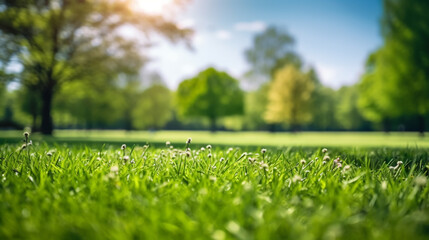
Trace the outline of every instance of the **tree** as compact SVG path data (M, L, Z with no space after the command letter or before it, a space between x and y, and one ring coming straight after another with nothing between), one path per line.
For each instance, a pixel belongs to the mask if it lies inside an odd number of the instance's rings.
M358 103L359 93L358 89L356 85L352 86L344 86L339 89L337 93L338 96L336 106L335 117L340 126L344 129L349 130L364 130L367 125L358 107Z
M299 125L309 122L311 119L311 96L314 90L314 84L308 76L300 71L293 65L287 65L275 73L274 79L270 86L268 94L268 104L265 116L266 121L272 123L288 123L293 131L297 130Z
M423 135L425 128L425 121L424 117L429 111L429 31L428 25L429 17L427 13L429 10L429 2L422 0L385 0L384 3L385 8L382 27L385 40L385 47L392 62L388 68L395 73L396 77L392 79L397 87L394 96L397 99L401 99L398 106L403 114L414 114L418 115L419 123L419 132Z
M379 120L388 117L396 117L400 115L418 115L419 132L423 135L425 128L425 117L429 112L429 30L428 26L429 18L429 2L421 0L384 0L384 12L382 26L384 41L384 45L375 53L370 57L372 64L370 70L363 76L360 88L363 96L360 100L360 105L365 109L365 115L372 119Z
M19 76L20 82L38 93L42 101L41 114L41 131L45 134L51 134L53 129L51 112L54 95L65 83L73 81L90 81L94 76L101 77L112 77L120 73L136 72L141 66L143 61L139 49L138 42L122 34L124 27L131 28L136 32L148 33L152 31L156 31L173 41L186 38L190 35L191 31L187 29L180 29L175 23L166 20L160 16L149 15L132 10L128 0L20 0L0 0L0 42L6 43L8 58L1 59L4 64L13 59L18 60L24 69Z
M40 100L36 94L25 86L23 86L14 94L17 94L16 101L23 113L30 115L32 120L31 127L32 131L37 131L37 125L40 109Z
M245 55L247 62L251 65L251 69L248 73L248 75L256 79L264 81L271 80L277 70L287 64L291 63L301 67L302 63L298 55L293 52L294 42L293 38L286 30L277 27L271 26L261 33L256 35L253 40L253 46L245 51Z
M172 99L170 90L166 87L157 83L144 90L141 94L134 107L133 114L133 126L138 129L151 128L158 129L164 126L172 117L172 108L171 103Z
M112 125L121 120L124 116L124 108L129 107L124 104L122 90L119 86L119 81L112 81L107 78L94 76L90 81L75 81L64 83L55 96L53 107L53 116L56 123L61 123L65 125L74 125L88 129L96 127L99 128L104 128Z
M218 71L213 68L209 68L199 73L196 77L182 81L177 89L177 101L179 113L183 116L198 116L207 117L210 121L212 131L216 131L216 122L218 118L226 116L239 115L243 113L243 93L239 86L238 81L227 74L227 73Z
M267 129L267 125L265 122L263 114L265 112L268 100L267 99L268 92L269 88L269 83L263 83L257 90L253 91L247 92L245 96L245 109L243 119L243 124L246 129L257 130Z
M395 59L391 57L386 57L385 49L382 48L370 55L366 61L365 70L358 85L359 92L358 103L358 107L365 118L373 122L382 124L385 132L390 131L390 123L389 119L396 117L401 113L397 105L400 104L400 100L395 98L396 85L391 79L396 78L395 73L389 70L390 61Z
M310 68L306 73L306 75L311 81L314 85L314 90L311 97L311 106L312 120L308 124L308 129L315 130L336 130L338 125L335 119L335 110L334 106L336 105L336 91L328 87L322 85L316 72L314 68Z

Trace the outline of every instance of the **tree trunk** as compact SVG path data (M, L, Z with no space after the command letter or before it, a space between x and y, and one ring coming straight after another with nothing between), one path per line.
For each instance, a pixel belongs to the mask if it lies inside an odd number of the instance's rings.
M389 133L390 131L390 122L388 118L385 118L382 120L383 130L385 133Z
M424 137L425 125L425 120L424 115L419 115L418 118L418 127L419 135L422 137Z
M33 112L32 115L32 124L31 129L32 127L32 132L36 132L38 130L37 127L37 112Z
M124 118L124 124L125 130L129 131L133 130L132 115L131 111L132 111L131 109L127 109L125 112L124 116L125 120Z
M297 133L299 130L299 124L295 123L291 123L290 126L292 134L293 133Z
M269 132L273 133L277 131L277 124L273 123L269 123L271 124L268 124L268 128Z
M210 120L210 126L211 132L216 132L216 119L215 117L211 117Z
M53 89L48 87L44 89L43 88L41 99L42 97L42 102L41 123L41 127L40 129L42 134L47 135L52 135L53 129L53 123L51 113L52 103L53 93Z

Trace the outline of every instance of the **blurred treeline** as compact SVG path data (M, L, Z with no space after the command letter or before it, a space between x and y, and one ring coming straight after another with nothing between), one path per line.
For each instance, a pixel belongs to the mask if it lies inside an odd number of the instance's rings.
M213 130L324 131L341 131L345 130L362 131L380 130L389 131L424 131L429 122L429 11L429 1L415 0L384 0L384 16L381 22L384 44L368 57L365 72L356 84L335 89L322 84L315 69L307 63L294 49L294 38L284 29L273 26L254 36L253 44L244 54L251 70L237 80L223 72L210 68L203 70L194 77L183 81L176 90L167 89L159 73L145 71L146 59L140 58L140 62L123 67L120 63L127 62L126 58L114 59L105 66L98 64L92 67L107 74L86 74L72 81L61 82L61 87L52 88L51 118L55 128L94 129L181 129L192 130L209 129ZM0 128L8 128L30 126L35 130L44 132L43 115L46 119L46 101L38 87L39 82L30 85L28 79L37 79L43 71L33 71L40 64L38 55L32 59L26 58L21 72L12 78L19 83L14 90L6 87L11 81L3 81L0 85ZM13 9L13 4L5 4L0 18L3 41L17 35L6 22L5 11ZM176 36L180 39L188 36L182 29L169 28L163 34L168 38ZM26 53L33 48L25 45L16 48L19 54ZM127 44L124 51L136 58L134 49ZM5 67L7 62L3 56L2 75L10 78ZM85 57L90 51L78 53ZM81 64L93 64L90 62L77 62ZM2 54L8 53L4 48ZM65 49L68 43L64 41Z

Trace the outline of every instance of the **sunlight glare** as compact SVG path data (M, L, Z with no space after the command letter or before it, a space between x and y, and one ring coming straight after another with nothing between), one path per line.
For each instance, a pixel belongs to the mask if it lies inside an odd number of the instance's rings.
M172 4L174 0L134 0L134 4L133 4L136 10L144 12L150 14L161 14L165 8Z

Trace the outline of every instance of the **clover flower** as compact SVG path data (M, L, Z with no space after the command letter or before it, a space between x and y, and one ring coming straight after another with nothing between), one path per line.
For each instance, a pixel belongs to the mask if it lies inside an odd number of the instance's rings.
M421 176L417 176L414 180L415 184L420 187L424 187L427 183L427 177L420 175Z
M260 168L266 170L267 172L269 167L268 164L262 161L260 163Z
M119 171L119 167L116 165L115 165L111 167L110 170L112 173L117 173Z
M294 177L292 179L293 183L294 182L302 181L303 180L301 176L299 175L294 175Z
M396 166L392 167L394 166L390 166L389 169L392 170L397 170L402 164L403 166L403 162L402 161L398 161Z

